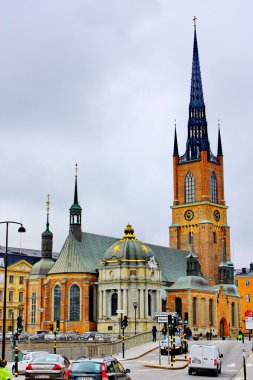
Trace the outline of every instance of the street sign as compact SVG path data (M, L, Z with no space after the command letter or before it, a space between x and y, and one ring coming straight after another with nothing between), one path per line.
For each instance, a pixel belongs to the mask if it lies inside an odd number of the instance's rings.
M159 317L168 316L169 313L167 312L155 312L154 315L155 317Z
M162 316L158 317L158 323L167 323L168 321L168 316Z
M245 328L248 329L253 329L253 317L245 317Z
M125 310L116 310L117 314L124 314L125 312Z

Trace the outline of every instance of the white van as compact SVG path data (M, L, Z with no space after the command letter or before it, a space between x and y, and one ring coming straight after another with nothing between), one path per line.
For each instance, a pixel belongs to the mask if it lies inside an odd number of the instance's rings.
M206 371L213 372L214 376L218 376L219 373L221 373L221 367L222 363L221 359L223 356L215 345L195 345L195 344L191 346L188 362L188 375L192 375L193 372Z

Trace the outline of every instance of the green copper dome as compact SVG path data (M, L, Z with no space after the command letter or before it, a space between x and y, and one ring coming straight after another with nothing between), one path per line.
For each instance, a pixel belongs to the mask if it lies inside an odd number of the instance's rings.
M135 265L146 266L146 264L150 265L154 265L154 267L157 267L157 264L155 260L155 255L151 248L142 242L137 239L134 234L134 230L130 224L128 224L125 229L125 233L122 239L115 242L112 246L108 248L101 263L103 265L113 265L117 264L126 265Z

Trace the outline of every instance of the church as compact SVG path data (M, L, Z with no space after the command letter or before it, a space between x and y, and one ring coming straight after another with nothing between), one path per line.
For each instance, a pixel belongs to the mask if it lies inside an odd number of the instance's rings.
M240 327L241 297L234 283L234 267L230 259L230 229L227 223L227 207L225 203L224 187L223 155L220 128L218 132L217 155L212 153L209 140L200 66L196 28L194 24L194 34L191 87L186 148L184 155L179 155L177 132L175 128L173 159L174 198L172 207L172 222L169 228L170 247L157 246L140 240L132 225L119 226L119 238L89 233L82 231L82 210L78 197L78 179L76 166L74 189L74 199L69 211L69 233L56 261L52 258L53 238L49 222L49 201L47 205L47 215L46 228L42 235L42 259L32 266L26 285L26 305L24 326L28 332L33 333L38 329L49 329L50 324L60 321L60 331L93 331L117 333L120 328L120 318L127 315L129 323L126 331L127 335L151 330L156 321L154 314L161 311L175 311L182 316L188 314L188 325L196 336L210 332L215 336L236 336Z

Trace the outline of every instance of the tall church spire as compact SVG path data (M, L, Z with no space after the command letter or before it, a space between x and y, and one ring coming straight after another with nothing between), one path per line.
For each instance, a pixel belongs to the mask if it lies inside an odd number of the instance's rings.
M179 155L178 146L177 137L176 124L176 120L175 123L175 128L174 141L174 145L173 156L177 156Z
M81 221L82 215L82 209L79 204L78 199L77 180L77 163L75 166L75 181L74 198L74 202L70 209L70 230L78 241L81 241L82 239Z
M223 156L222 146L221 139L220 128L220 124L218 124L218 145L217 152L217 156Z
M42 233L42 257L44 258L48 258L52 259L53 240L53 235L51 231L49 229L49 214L50 204L49 195L48 195L46 204L47 214L46 230Z
M188 131L188 137L186 147L186 160L192 160L200 158L200 151L205 150L208 152L208 158L210 155L210 145L208 137L207 123L202 83L198 48L196 28L196 19L194 16L194 33L193 54L192 67L191 84L191 88L189 108Z

